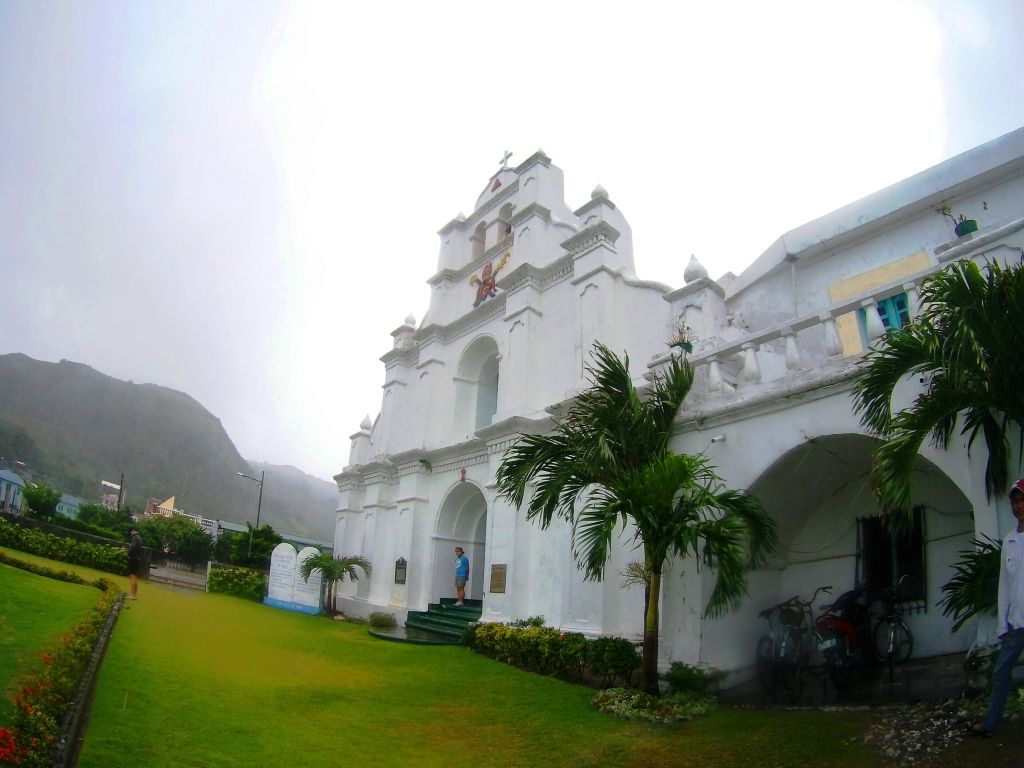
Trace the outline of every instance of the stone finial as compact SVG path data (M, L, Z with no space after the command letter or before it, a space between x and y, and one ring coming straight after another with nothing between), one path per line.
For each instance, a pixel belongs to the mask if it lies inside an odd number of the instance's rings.
M405 325L415 327L416 323L416 319L414 315L410 313L405 319Z
M466 218L465 214L461 211L459 211L459 212L455 218L456 221L464 221L467 219Z
M609 196L608 193L601 184L596 185L591 194L591 199L605 198L606 200Z
M696 258L692 253L689 262L684 271L684 282L688 284L697 280L708 278L708 271Z
M366 415L363 420L360 424L360 429L363 431L371 431L372 427L372 422L369 416L370 415Z

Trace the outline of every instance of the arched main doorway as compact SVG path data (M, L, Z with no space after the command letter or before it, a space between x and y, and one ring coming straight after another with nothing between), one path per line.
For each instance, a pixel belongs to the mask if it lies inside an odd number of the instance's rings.
M437 602L442 597L454 597L454 546L462 546L470 561L470 577L466 593L467 599L480 600L483 596L487 507L486 500L480 489L472 482L459 482L449 492L440 506L434 537L434 576L430 602Z

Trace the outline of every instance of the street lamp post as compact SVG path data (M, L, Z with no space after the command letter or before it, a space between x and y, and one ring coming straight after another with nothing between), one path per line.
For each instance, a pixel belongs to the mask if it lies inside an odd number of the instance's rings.
M258 484L259 488L259 495L258 500L256 524L255 528L251 530L249 543L248 554L251 558L252 549L253 533L259 528L263 486L264 484L265 470L263 470L259 479L240 472L235 473L239 476L248 479Z

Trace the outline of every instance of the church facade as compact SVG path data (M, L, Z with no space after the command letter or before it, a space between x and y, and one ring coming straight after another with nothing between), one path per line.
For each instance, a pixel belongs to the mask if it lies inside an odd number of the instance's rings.
M677 423L672 445L677 452L707 452L727 486L754 492L777 521L780 544L771 562L751 575L749 596L739 610L716 621L701 617L714 577L688 561L670 563L662 594L661 662L708 663L741 679L752 669L761 609L798 593L808 598L818 585L831 584L836 595L861 583L883 584L908 574L910 619L918 657L965 649L986 626L971 624L954 635L936 605L958 553L978 534L1000 535L1012 519L1005 499L985 499L980 451L923 449L915 476L916 524L908 541L890 540L867 482L875 439L865 434L852 410L851 387L865 348L889 326L906 322L918 311L918 288L926 277L956 259L1017 261L1024 243L1024 128L995 140L785 234L742 273L713 280L692 257L678 289L636 277L629 223L600 186L576 209L564 201L562 173L543 152L493 174L469 217L460 215L444 226L428 312L418 325L411 316L393 332L393 346L383 357L385 377L380 413L351 436L350 463L335 478L340 492L334 552L363 555L373 563L373 576L342 587L338 607L353 616L383 610L399 616L453 594L453 547L462 546L472 562L467 597L482 600L484 622L539 616L564 630L638 638L642 633L643 588L623 586L622 570L640 557L625 530L600 583L586 582L572 565L569 526L557 523L545 532L494 492L494 475L505 451L523 433L544 432L586 384L584 368L595 340L627 355L638 385L673 355L688 354L696 380ZM972 233L952 228L961 213L978 225ZM673 339L690 342L688 352L668 345ZM900 397L912 398L916 382L907 382Z

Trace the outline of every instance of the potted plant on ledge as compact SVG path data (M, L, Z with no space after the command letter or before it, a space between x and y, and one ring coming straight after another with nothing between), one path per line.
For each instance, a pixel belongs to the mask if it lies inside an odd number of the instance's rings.
M937 210L938 213L947 217L953 222L955 234L959 238L977 231L978 227L977 221L973 219L968 219L961 213L958 218L953 215L949 206L943 203Z
M678 348L688 353L692 353L693 349L694 335L692 329L686 325L684 317L680 316L675 328L674 334L668 343L668 346Z

